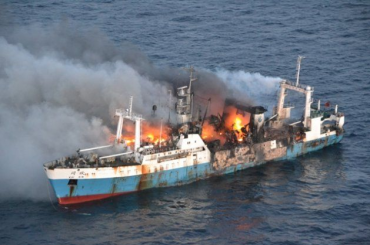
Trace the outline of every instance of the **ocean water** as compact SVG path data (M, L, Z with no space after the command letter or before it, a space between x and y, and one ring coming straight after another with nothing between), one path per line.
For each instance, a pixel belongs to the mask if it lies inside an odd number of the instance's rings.
M294 79L297 54L306 56L302 63L301 82L315 86L315 97L339 105L339 110L346 114L345 137L341 143L290 161L272 162L259 167L178 187L154 189L93 203L67 208L59 207L51 193L50 198L33 198L29 196L7 196L3 194L0 203L0 244L242 244L369 244L370 236L370 139L370 2L365 0L313 1L300 2L291 0L275 1L106 1L20 1L4 0L0 4L1 26L20 26L26 29L35 24L47 29L65 22L77 32L87 29L97 30L118 46L129 43L148 56L150 61L159 66L181 67L187 65L213 70L222 69L228 71L258 73L268 77L281 77ZM52 191L45 178L43 187L28 185L29 192L47 193ZM13 191L11 186L2 184L3 193ZM0 160L1 169L6 165L18 163ZM43 169L41 163L32 167Z

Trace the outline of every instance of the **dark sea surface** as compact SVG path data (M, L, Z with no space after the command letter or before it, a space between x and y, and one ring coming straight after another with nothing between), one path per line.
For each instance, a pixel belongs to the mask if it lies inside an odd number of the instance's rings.
M272 162L259 167L178 187L155 189L107 200L66 209L57 205L55 200L34 201L20 198L0 201L0 244L243 244L370 244L370 35L370 2L365 0L309 1L96 1L13 1L3 0L0 4L3 16L0 20L4 23L26 26L31 24L50 25L68 21L76 24L76 29L92 28L100 30L118 45L127 42L134 44L158 66L182 67L189 64L211 70L219 68L234 71L258 72L265 76L280 77L294 79L297 55L304 55L301 74L301 82L315 87L314 97L337 104L346 115L345 136L341 143L290 161Z

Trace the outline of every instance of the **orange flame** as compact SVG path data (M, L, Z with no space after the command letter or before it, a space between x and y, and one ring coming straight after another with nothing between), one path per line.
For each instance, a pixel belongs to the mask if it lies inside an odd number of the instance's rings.
M153 133L152 135L151 133L147 135L148 142L149 141L153 141L154 139Z
M243 141L242 136L241 130L244 126L248 124L250 120L250 114L246 112L240 112L236 107L232 106L227 106L224 111L223 117L225 118L224 124L224 128L217 132L214 130L214 126L207 121L204 123L201 137L205 140L214 140L219 139L223 145L226 140L225 136L225 132L234 130L240 133L237 133L238 141ZM142 122L141 140L143 143L147 142L151 144L159 144L159 141L165 145L167 140L170 138L170 129L164 124L162 124L162 135L160 129L160 121L155 122L143 121ZM123 135L122 139L126 141L126 144L130 145L135 142L134 135L135 135L134 131L135 125L130 121L125 121L123 127ZM113 134L110 138L110 140L114 141L115 137Z
M160 131L160 122L153 122L143 121L142 124L141 138L141 142L144 143L146 142L150 144L159 144L160 137L161 139L161 143L162 143L166 142L169 138L169 131L166 125L162 124L162 134ZM134 143L135 141L135 134L134 129L135 125L131 122L129 121L125 121L123 127L123 133L122 139L125 140L126 144L130 145Z
M232 106L227 106L224 111L223 118L225 118L225 122L224 127L220 132L216 132L214 131L214 127L207 122L205 123L203 127L202 138L206 140L213 140L217 139L221 140L222 145L225 141L225 131L229 131L233 130L237 131L238 140L239 142L243 141L241 130L244 126L248 124L250 120L250 114L246 112L239 112L236 107Z
M236 117L234 121L234 122L233 126L234 125L233 129L236 130L240 131L243 126L242 124L242 120L238 117Z

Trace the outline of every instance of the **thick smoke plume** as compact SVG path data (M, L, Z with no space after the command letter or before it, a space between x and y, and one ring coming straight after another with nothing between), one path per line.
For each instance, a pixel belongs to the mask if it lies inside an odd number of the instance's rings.
M136 48L126 43L119 48L98 31L88 31L81 34L68 25L62 24L48 28L37 26L14 28L12 32L0 30L0 184L0 200L15 198L41 200L47 198L47 180L42 167L43 163L71 153L80 148L105 144L115 129L116 121L113 117L116 108L127 108L128 98L134 95L134 111L142 114L149 119L153 104L162 105L168 97L168 90L175 92L174 87L188 85L188 73L178 68L159 68L153 65L145 55ZM222 70L215 72L197 69L198 80L194 84L196 93L206 98L212 97L211 114L222 110L224 99L230 95L246 102L251 100L244 96L242 90L251 81L241 79L242 83L234 82L235 74ZM164 106L158 109L157 118L168 116L168 109ZM260 80L265 80L261 75Z
M261 105L272 108L272 105L276 104L277 94L279 83L282 79L275 77L269 77L263 76L258 73L251 73L243 71L228 71L223 69L219 69L215 72L219 79L220 79L227 84L231 91L231 93L237 93L236 98L241 101L246 97L251 101L251 104Z

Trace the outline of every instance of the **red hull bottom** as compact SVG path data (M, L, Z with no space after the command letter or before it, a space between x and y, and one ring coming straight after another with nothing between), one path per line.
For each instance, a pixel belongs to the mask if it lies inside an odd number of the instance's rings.
M70 205L83 203L88 202L95 201L108 198L122 195L131 193L133 192L123 192L119 193L101 194L84 196L66 197L58 198L58 200L59 204L64 205Z

